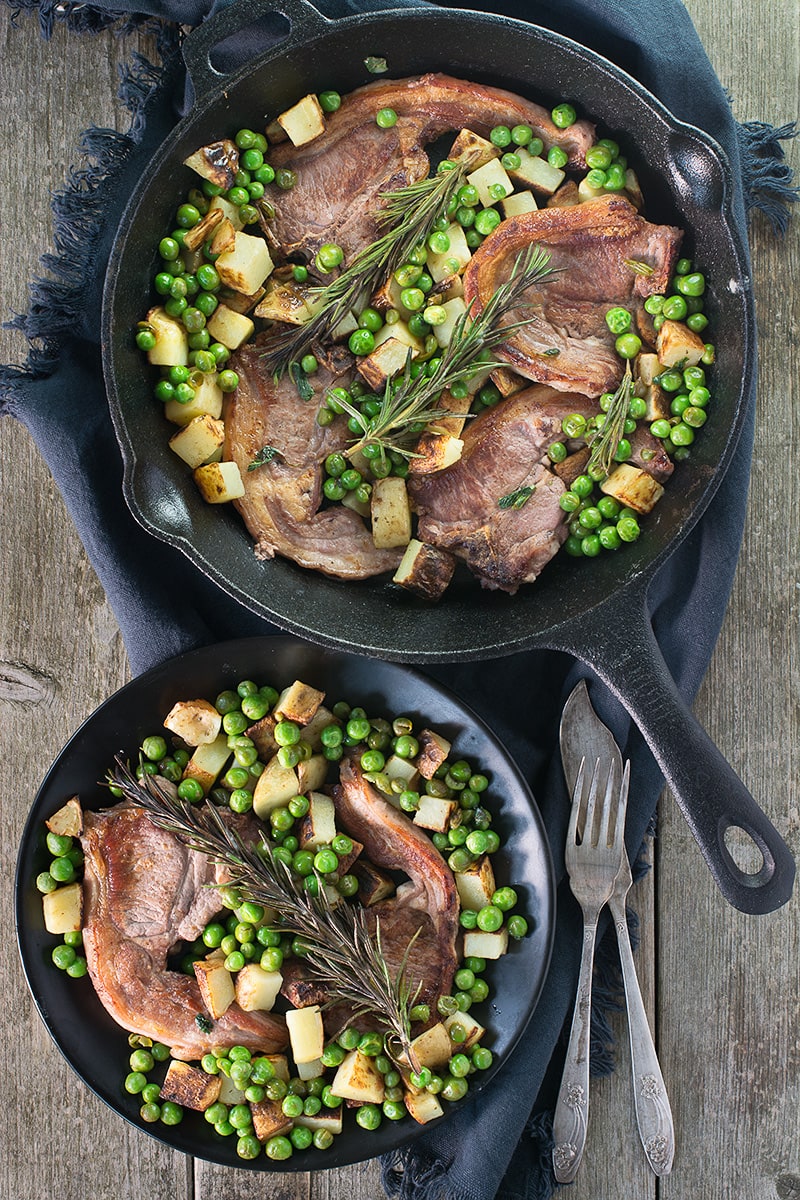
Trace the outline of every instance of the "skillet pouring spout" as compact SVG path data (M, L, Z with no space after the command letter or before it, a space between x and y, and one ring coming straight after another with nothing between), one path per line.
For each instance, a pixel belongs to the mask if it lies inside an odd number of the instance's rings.
M766 914L786 904L792 895L796 866L788 846L714 743L695 718L677 688L654 635L646 606L646 589L626 593L627 604L642 607L625 626L624 634L609 614L607 603L585 616L580 639L570 637L571 630L563 629L564 639L547 641L551 648L567 651L591 667L628 711L647 742L699 846L720 891L732 906L748 914ZM728 829L742 830L759 850L763 864L757 872L747 873L736 864L724 841Z

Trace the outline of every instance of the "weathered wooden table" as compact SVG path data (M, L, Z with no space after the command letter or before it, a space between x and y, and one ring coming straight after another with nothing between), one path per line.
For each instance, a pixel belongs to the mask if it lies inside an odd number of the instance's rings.
M8 936L1 962L4 1146L0 1161L0 1199L121 1200L251 1200L255 1196L373 1200L384 1195L375 1163L312 1175L256 1175L189 1160L125 1125L80 1083L52 1046L27 993L12 940L12 882L19 835L42 774L80 721L128 678L126 658L115 620L43 462L22 427L10 420L2 422L0 553L0 836L2 847L2 909ZM616 1023L622 1049L617 1074L595 1084L589 1142L572 1200L796 1200L800 1195L800 908L797 897L771 917L748 918L726 906L670 795L662 799L653 871L635 893L644 935L637 959L677 1123L677 1151L673 1174L659 1184L649 1175L636 1142L622 1016ZM747 531L727 621L696 708L699 716L794 850L800 849L797 616L800 584L797 458L800 435L800 343L796 282L800 268L800 222L780 244L758 218L751 232L760 342L759 430L753 468ZM21 15L13 28L5 5L0 13L0 95L2 99L0 257L3 318L26 307L26 283L49 245L49 195L75 160L78 135L91 124L126 127L126 115L115 102L118 66L130 50L109 34L77 39L58 28L49 44L40 40L35 20ZM800 15L797 0L689 0L688 6L739 117L782 124L800 112ZM21 338L2 332L0 362L23 358ZM800 168L800 143L788 144L789 159Z

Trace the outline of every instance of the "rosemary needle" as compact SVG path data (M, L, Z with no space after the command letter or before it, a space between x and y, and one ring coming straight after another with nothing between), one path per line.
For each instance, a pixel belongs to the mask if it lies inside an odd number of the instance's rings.
M234 826L224 821L219 810L209 802L193 806L175 795L167 782L148 775L140 782L118 755L107 781L128 800L146 810L153 822L227 869L229 885L238 890L243 898L277 912L280 930L295 935L304 945L303 961L312 976L330 992L330 1003L343 1002L351 1007L351 1020L368 1015L385 1028L393 1057L403 1056L413 1066L416 1059L410 1044L410 1011L416 998L406 979L406 966L415 937L408 943L398 972L394 977L381 951L379 920L373 937L369 930L364 909L360 905L343 902L333 907L318 876L318 894L313 896L285 863L276 858L266 837L256 846L248 845Z
M604 419L593 434L589 442L590 456L587 465L587 474L595 474L601 478L609 475L614 465L614 458L624 433L625 422L629 414L632 385L632 378L630 362L626 361L625 373L616 391L611 398Z

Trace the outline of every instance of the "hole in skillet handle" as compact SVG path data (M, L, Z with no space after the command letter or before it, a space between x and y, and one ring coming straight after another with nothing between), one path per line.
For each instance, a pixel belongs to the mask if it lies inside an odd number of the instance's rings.
M737 822L731 822L724 818L720 821L720 844L722 852L736 872L741 883L755 887L759 886L771 878L775 868L775 862L766 844L755 832L744 827Z
M288 53L301 43L329 28L330 22L306 0L236 0L220 10L191 33L184 41L182 51L189 77L188 84L191 104L209 90L216 89L222 81L244 67L250 67L257 58L279 45Z

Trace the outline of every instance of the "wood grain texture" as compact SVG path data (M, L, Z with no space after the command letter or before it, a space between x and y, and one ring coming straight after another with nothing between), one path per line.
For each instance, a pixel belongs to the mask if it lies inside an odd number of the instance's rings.
M591 1126L584 1164L570 1195L576 1200L793 1200L800 1192L800 1091L798 974L800 923L797 900L767 918L744 917L724 904L671 797L662 802L654 870L633 892L644 935L637 959L676 1119L677 1149L673 1175L656 1186L637 1147L623 1014L614 1022L620 1039L619 1070L593 1087ZM797 644L799 511L796 501L800 362L795 281L800 273L800 227L796 221L782 244L759 218L753 223L753 268L760 338L759 401L760 436L755 453L746 537L726 624L697 704L697 714L794 849L798 849L800 755ZM45 768L84 717L127 679L128 669L116 622L45 466L21 425L0 421L0 552L4 569L0 574L0 838L2 906L10 924L15 853L26 813ZM52 1045L30 1001L15 954L0 959L4 1035L6 1146L18 1148L0 1155L0 1200L21 1200L50 1192L68 1200L89 1196L102 1200L253 1200L378 1200L383 1194L375 1163L346 1170L258 1177L185 1159L124 1124L79 1083ZM140 41L119 42L111 33L78 39L58 28L49 44L41 41L35 21L21 15L13 28L5 5L0 12L0 89L5 127L0 149L4 234L0 239L3 319L26 306L26 284L49 245L49 190L57 189L77 155L78 136L90 124L126 128L128 116L115 100L118 66ZM800 27L797 0L770 0L769 13L745 0L689 0L687 5L740 118L785 123L800 112ZM26 352L20 336L0 330L0 361L20 360ZM800 168L800 146L789 144L789 159Z

